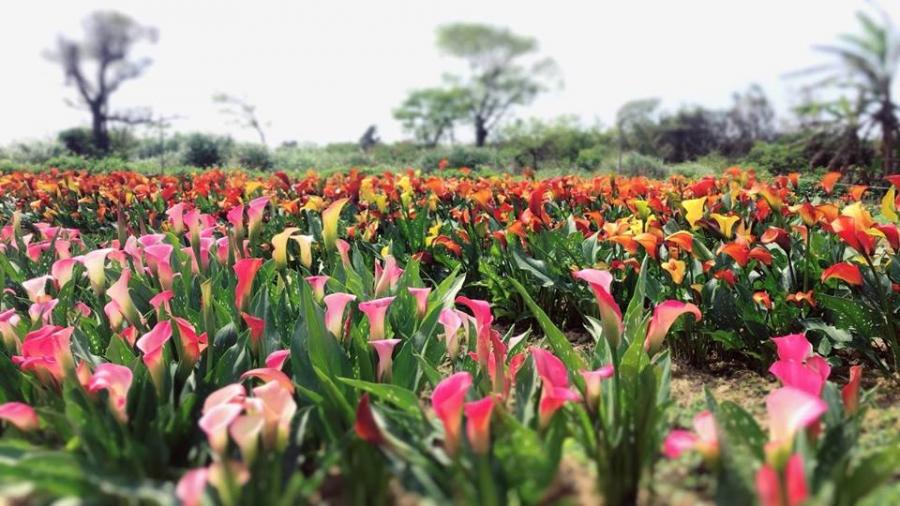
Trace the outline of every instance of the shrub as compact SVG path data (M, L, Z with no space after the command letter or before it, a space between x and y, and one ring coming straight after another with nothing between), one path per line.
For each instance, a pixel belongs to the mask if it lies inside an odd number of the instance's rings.
M425 153L419 160L418 165L424 170L428 171L437 169L442 160L447 160L447 167L452 168L456 168L467 167L473 169L496 165L495 161L496 157L493 149L462 146L455 146L449 149L438 149Z
M604 161L612 156L612 150L610 146L604 145L598 145L579 151L575 163L578 168L591 171L599 169L602 165Z
M630 177L642 176L650 178L659 179L666 178L670 172L660 159L634 152L630 152L623 155L620 169L617 160L610 161L604 170L606 170Z
M266 170L273 168L273 158L266 146L257 144L245 144L238 148L235 162L239 167L247 169Z
M185 143L185 150L182 156L184 164L200 167L208 167L222 165L228 157L228 152L232 149L233 141L227 137L215 136L207 134L196 133L188 136Z
M780 174L795 171L799 171L808 167L808 161L804 155L802 146L793 146L789 144L757 142L753 147L746 157L744 163L760 169L766 170L774 174Z
M92 157L97 154L92 135L91 130L83 127L75 127L60 131L57 136L60 143L70 152L74 155L85 157Z

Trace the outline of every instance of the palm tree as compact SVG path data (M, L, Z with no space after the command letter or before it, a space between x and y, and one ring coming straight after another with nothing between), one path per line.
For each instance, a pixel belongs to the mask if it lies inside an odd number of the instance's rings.
M856 103L859 116L858 129L869 131L874 125L880 131L883 169L887 175L895 172L895 143L898 131L897 105L892 98L892 87L900 62L900 34L886 13L880 10L880 22L865 12L857 12L857 18L861 26L860 33L839 35L837 44L817 46L818 50L833 56L835 61L801 72L805 74L812 73L826 74L823 79L812 85L816 87L829 86L852 90L857 94Z

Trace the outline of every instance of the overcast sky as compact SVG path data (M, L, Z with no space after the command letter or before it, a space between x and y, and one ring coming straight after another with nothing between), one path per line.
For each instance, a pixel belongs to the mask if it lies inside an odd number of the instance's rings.
M112 101L114 107L149 106L156 114L184 116L174 124L178 130L203 130L253 140L254 134L232 126L210 99L218 91L244 96L257 106L273 146L285 140L321 143L357 140L368 124L376 124L384 140L399 140L405 135L390 113L410 89L440 84L442 74L457 64L450 58L439 54L435 47L435 28L445 22L464 21L501 25L538 39L542 53L557 60L565 85L515 112L517 117L551 117L575 113L587 124L612 122L617 108L628 99L659 96L668 109L685 103L719 107L729 104L733 92L759 82L782 112L800 83L783 75L823 60L811 46L832 41L837 33L855 30L854 11L867 5L863 0L686 0L628 1L422 0L224 1L45 1L4 2L0 10L0 64L3 68L0 98L0 144L50 136L64 127L89 124L88 114L68 107L63 99L76 97L73 89L65 87L61 69L40 56L62 34L81 36L81 19L95 9L115 8L160 31L159 42L141 50L155 61L142 78L126 83ZM900 0L883 0L880 4L900 22Z

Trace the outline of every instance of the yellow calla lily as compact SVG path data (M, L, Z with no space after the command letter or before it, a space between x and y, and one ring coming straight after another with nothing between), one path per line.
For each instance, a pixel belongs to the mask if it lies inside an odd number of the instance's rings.
M684 261L673 259L669 259L668 261L661 264L661 267L669 273L672 279L675 284L681 284L685 276L686 270L686 265Z
M326 249L334 249L337 238L337 230L338 222L342 208L348 201L347 197L335 201L322 213L323 231L323 241Z
M711 214L711 216L718 224L720 229L726 238L731 238L734 224L740 220L740 216L729 216L723 215L716 213Z
M311 244L315 241L313 236L309 235L298 235L290 237L297 242L300 248L300 258L301 264L308 268L312 267L312 259Z
M300 229L294 227L289 227L278 234L274 235L271 242L273 247L273 252L272 257L278 267L282 267L286 265L288 260L287 247L287 240Z
M685 217L693 229L696 228L696 222L702 218L704 213L704 208L707 198L704 197L683 201L682 205L686 212Z
M892 186L884 196L881 202L881 214L890 221L895 223L898 222L898 215L895 207L896 195L895 188Z

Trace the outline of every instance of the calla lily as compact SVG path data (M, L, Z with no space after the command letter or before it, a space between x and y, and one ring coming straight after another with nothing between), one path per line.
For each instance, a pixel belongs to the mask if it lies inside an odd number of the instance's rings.
M145 334L137 341L136 346L143 354L143 362L147 367L158 390L162 388L165 373L164 352L165 345L170 339L172 335L171 321L162 321L157 323L151 331Z
M408 290L410 294L416 299L417 318L423 319L427 311L428 299L432 288L414 288L410 287Z
M845 413L853 415L858 409L859 403L859 393L863 367L860 365L855 365L850 367L849 382L842 388L841 392L844 405L844 409Z
M141 318L134 306L130 293L128 285L131 277L131 272L125 268L121 273L120 278L108 288L106 293L117 305L119 310L126 319L135 326L141 323Z
M263 262L262 258L244 258L236 262L233 268L237 278L237 283L235 289L235 304L238 309L244 309L245 302L251 293L254 279Z
M171 290L174 274L171 265L171 256L174 250L172 245L165 243L159 243L145 248L144 250L148 263L152 269L154 269L159 280L163 290ZM194 250L189 250L192 254Z
M48 297L46 294L46 286L48 282L53 281L53 277L49 275L44 275L21 282L22 287L28 296L29 300L36 303L45 301Z
M297 410L297 405L293 398L293 387L289 390L284 388L279 381L270 381L264 385L253 389L254 397L261 401L261 414L264 420L263 431L263 442L267 449L283 450L288 441L291 421Z
M661 267L668 272L671 277L673 282L677 285L683 282L686 272L686 265L684 261L673 259L675 258L671 258L667 261L662 263Z
M343 315L347 304L351 301L356 300L356 296L347 293L340 292L327 295L323 299L326 307L325 316L325 326L336 338L340 338L343 334Z
M812 355L813 349L812 344L809 342L804 334L791 334L771 339L776 344L777 354L780 360L805 361L808 357Z
M359 308L366 316L369 323L369 340L372 341L385 339L385 322L387 310L395 298L391 296L360 303Z
M177 484L175 491L176 496L183 506L201 506L208 479L208 469L203 467L192 469L184 474Z
M77 262L77 260L73 258L64 258L66 259L61 259L54 262L51 268L51 276L55 279L57 284L60 289L66 285L72 278L74 266Z
M740 217L732 215L731 216L727 216L715 213L713 213L709 216L715 220L718 225L720 230L725 237L729 239L733 236L733 227L736 222L740 221Z
M244 205L237 205L229 210L226 215L226 219L232 225L234 232L236 238L243 238L245 234L244 227Z
M592 371L582 371L580 372L585 382L585 399L589 409L595 412L600 402L602 381L613 376L615 371L613 365L607 365Z
M442 310L439 316L439 323L444 327L444 335L447 352L451 358L455 358L458 353L459 348L458 339L458 332L462 324L462 320L456 310L451 308L447 308Z
M164 290L152 297L149 302L152 307L157 311L157 314L161 316L164 309L166 313L171 313L170 302L174 297L174 292L171 290Z
M830 279L835 278L839 279L851 285L857 286L861 286L863 283L861 272L857 266L848 262L841 262L833 265L822 272L821 279L823 283Z
M176 324L180 346L180 350L184 352L184 356L180 358L183 364L189 369L199 360L201 353L207 348L207 337L206 332L197 336L194 326L184 318L174 317L173 320Z
M664 339L670 328L677 318L683 314L690 313L694 315L695 321L699 321L702 316L700 310L693 304L673 300L669 300L658 305L655 309L648 328L645 340L645 348L651 356L656 353L661 346Z
M21 402L7 402L0 405L0 421L5 421L13 425L22 432L30 432L39 429L39 421L36 411L30 406Z
M475 300L460 296L456 298L456 302L466 305L473 313L475 321L476 331L476 359L483 369L490 372L493 366L490 362L491 340L491 336L493 317L489 302L482 300Z
M246 396L246 391L242 385L238 383L234 383L225 386L209 394L204 402L202 413L204 414L208 412L213 408L221 404L233 404L242 405Z
M395 289L404 270L398 266L395 258L391 255L387 255L383 268L376 263L375 267L375 280L374 295L377 297L385 294Z
M87 390L91 393L95 393L101 390L107 390L110 407L119 421L126 422L128 418L126 411L126 405L128 393L132 382L133 375L131 369L121 365L109 363L105 363L97 366L93 373L88 381Z
M696 228L696 223L703 217L705 204L707 200L706 196L694 199L682 201L682 207L686 210L685 218L692 228Z
M436 387L431 396L432 407L444 426L445 434L444 446L447 453L452 456L456 454L459 444L459 439L462 420L463 406L465 397L472 385L472 376L467 372L458 372L442 380Z
M36 330L28 333L23 340L21 348L21 355L15 355L11 357L12 362L23 371L31 371L35 373L40 381L45 384L58 384L64 379L66 369L73 367L74 363L70 349L70 340L74 329L70 327L61 327L50 325L46 325Z
M18 351L21 343L20 342L17 334L16 329L21 319L13 308L0 312L0 335L8 352Z
M102 294L106 284L105 263L108 254L114 251L111 247L92 251L78 258L84 266L95 294Z
M593 269L584 269L573 273L573 276L588 283L595 296L599 309L604 338L608 341L613 349L617 348L624 329L621 311L611 294L610 289L613 277L609 272Z
M241 315L249 331L251 346L254 352L258 352L261 339L265 330L265 320L256 316L241 311Z
M377 376L380 381L385 381L389 382L391 377L392 359L393 350L400 341L399 339L383 339L381 340L370 340L369 343L375 350L378 358L377 371Z
M300 230L295 227L290 227L285 229L281 232L273 236L271 243L272 243L273 249L272 258L278 267L282 268L286 266L288 262L288 251L287 249L288 241L294 233Z
M341 238L336 241L336 246L340 255L343 267L346 269L350 266L349 252L351 247L349 243Z
M376 420L370 405L369 393L364 393L360 398L356 411L356 417L354 425L354 430L358 437L371 444L376 445L380 445L387 442Z
M313 236L309 235L295 235L290 238L298 244L300 251L300 261L303 266L307 268L312 268L312 245L315 241Z
M268 367L249 370L243 373L240 378L242 380L249 378L257 378L266 383L275 382L282 388L290 393L294 393L294 385L290 378L279 369Z
M326 275L318 275L314 276L309 276L305 278L312 288L313 294L316 301L320 303L323 301L325 294L325 286L330 277Z
M231 424L228 430L231 437L240 448L242 459L247 465L251 465L255 459L257 454L259 440L264 424L264 418L260 415L243 415L235 419Z
M474 453L479 454L485 454L489 451L490 443L490 426L491 418L495 402L494 397L490 396L479 400L466 403L463 408L466 418L466 432L468 440Z
M214 453L220 456L224 456L227 449L228 441L228 429L232 422L234 422L243 410L242 406L230 403L217 405L204 414L198 421L198 426L203 430L207 437L210 447Z
M183 203L178 203L169 208L166 212L173 232L177 235L181 235L185 229L183 216L185 207Z
M756 474L756 487L759 501L762 506L798 506L804 503L809 495L806 482L804 465L802 458L799 454L794 454L786 462L783 483L777 471L769 464L763 465Z
M265 361L266 367L281 370L284 364L290 356L290 350L278 350L271 353L266 357Z
M249 203L247 212L248 216L249 233L252 237L258 234L262 221L265 210L269 203L269 197L260 197L253 200Z
M718 457L719 451L719 445L714 416L708 411L703 411L695 416L693 420L694 431L672 430L664 441L663 452L668 458L677 459L684 451L696 450L710 463Z
M769 394L766 399L766 403L769 420L770 441L788 446L792 443L794 436L797 432L814 423L827 411L827 404L819 397L793 387L782 387Z
M333 202L326 210L322 212L323 232L323 242L326 249L334 249L337 238L337 229L341 211L344 205L349 201L346 197Z
M539 405L539 421L541 427L546 427L550 422L553 416L565 403L580 400L579 395L569 387L568 371L560 359L548 351L538 348L532 348L531 352L537 373L542 381L541 399Z

